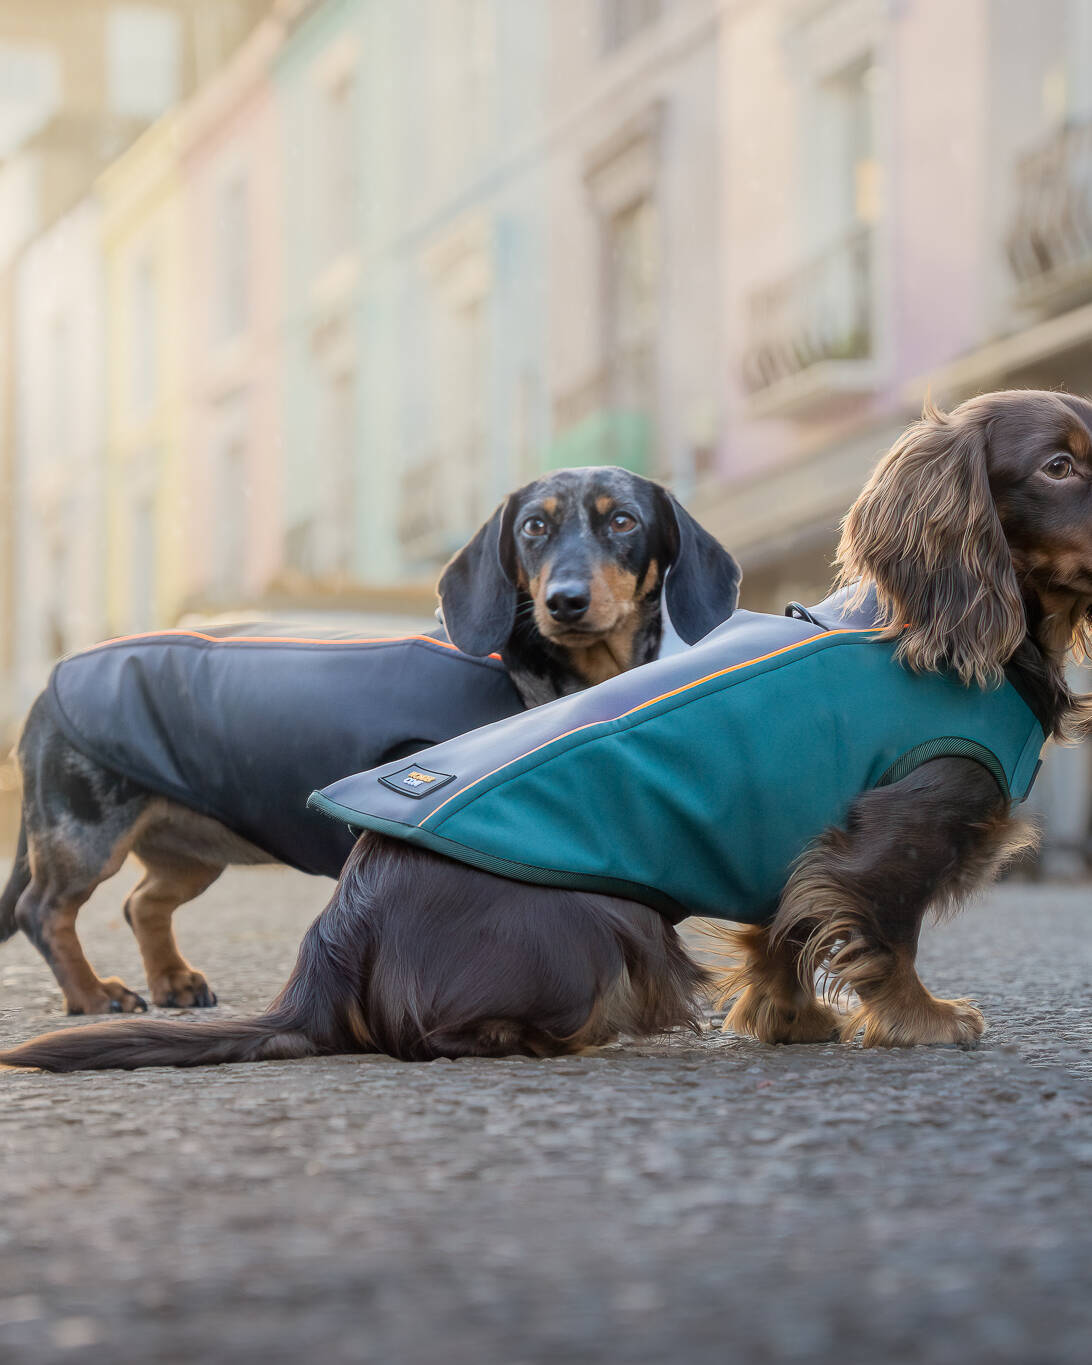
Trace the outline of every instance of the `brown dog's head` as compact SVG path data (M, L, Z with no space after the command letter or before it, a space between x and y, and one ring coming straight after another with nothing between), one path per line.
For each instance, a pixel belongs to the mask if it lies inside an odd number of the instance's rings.
M1092 601L1092 405L1086 400L1046 391L1007 391L975 397L946 415L930 405L879 464L845 520L837 558L840 582L876 586L890 638L898 638L900 658L917 671L951 667L965 683L994 684L1031 627L1041 645L1059 660L1068 649L1088 650Z
M479 656L506 649L517 627L531 620L540 639L574 656L602 642L614 642L623 669L635 662L625 644L654 614L658 631L660 597L666 576L666 598L673 625L682 639L692 643L729 616L737 604L740 573L735 560L660 485L617 467L564 469L548 474L511 494L465 548L446 566L439 585L443 619L452 641L465 652Z

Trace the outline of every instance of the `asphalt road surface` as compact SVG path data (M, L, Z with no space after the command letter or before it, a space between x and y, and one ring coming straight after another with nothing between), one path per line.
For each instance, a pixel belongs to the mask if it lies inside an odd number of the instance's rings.
M981 1049L866 1052L854 1047L770 1048L718 1034L615 1047L593 1057L547 1062L513 1060L412 1065L358 1058L65 1077L0 1071L0 1361L385 1362L389 1365L518 1365L535 1362L835 1362L839 1365L1046 1365L1092 1361L1092 952L1090 891L1009 884L951 924L926 932L922 974L940 993L976 995L992 1023ZM276 992L329 885L278 869L235 870L179 917L183 949L209 976L228 1013L252 1012ZM0 948L0 1041L20 1039L61 1022L59 995L45 966L21 938ZM102 888L79 922L93 962L140 989L139 957L119 912L123 881Z

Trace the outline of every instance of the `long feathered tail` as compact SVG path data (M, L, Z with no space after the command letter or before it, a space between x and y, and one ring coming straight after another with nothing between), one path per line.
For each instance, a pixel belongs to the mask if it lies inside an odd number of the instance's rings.
M0 943L13 936L17 929L15 913L18 901L31 879L25 821L21 819L15 859L8 881L0 895Z
M333 903L308 929L289 982L263 1015L241 1020L198 1022L136 1019L72 1027L43 1034L0 1055L0 1066L39 1068L54 1072L140 1068L162 1066L193 1066L289 1059L306 1056L371 1050L358 1002L369 934L365 920L342 913L336 892Z

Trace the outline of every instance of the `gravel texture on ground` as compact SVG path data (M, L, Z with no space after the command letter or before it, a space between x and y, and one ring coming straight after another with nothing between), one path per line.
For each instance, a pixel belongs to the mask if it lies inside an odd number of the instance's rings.
M922 973L938 993L976 995L992 1023L980 1049L866 1052L856 1047L771 1048L712 1032L551 1062L511 1060L406 1065L379 1058L324 1059L200 1070L54 1076L0 1071L0 1361L345 1361L503 1365L537 1362L914 1362L918 1365L1086 1365L1092 1355L1092 947L1089 889L1008 884L950 924L926 931ZM251 1013L275 993L291 966L301 932L327 896L330 884L271 868L233 871L178 917L183 948L225 1001L217 1013ZM58 993L44 964L21 937L0 948L0 1041L6 1044L63 1022ZM138 955L120 913L121 878L100 890L79 921L96 967L142 989Z

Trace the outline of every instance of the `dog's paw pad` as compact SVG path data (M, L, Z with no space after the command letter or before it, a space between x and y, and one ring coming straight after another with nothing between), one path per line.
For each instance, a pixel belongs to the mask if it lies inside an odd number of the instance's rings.
M216 1005L217 997L201 973L190 970L180 970L166 975L151 984L152 1001L158 1007L175 1009L210 1008Z

